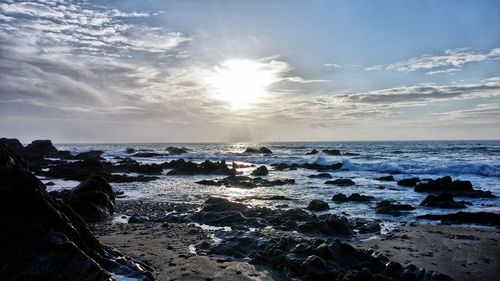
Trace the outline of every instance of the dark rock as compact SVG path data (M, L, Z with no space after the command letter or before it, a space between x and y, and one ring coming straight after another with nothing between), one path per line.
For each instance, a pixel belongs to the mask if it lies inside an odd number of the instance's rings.
M315 149L313 149L313 150L305 154L308 155L315 155L319 153L320 152Z
M292 179L287 179L269 180L257 177L253 178L245 176L230 176L225 178L217 180L202 180L195 183L203 185L221 186L243 188L254 188L266 186L267 187L272 186L276 186L290 184L294 184L296 180Z
M420 183L420 179L418 177L415 177L411 178L404 179L397 181L397 184L401 186L412 187L416 186L419 181Z
M299 225L298 231L304 233L320 233L330 235L337 235L342 236L349 237L353 235L353 231L348 219L344 216L330 215L322 216L316 220L309 220L304 223Z
M259 167L253 171L252 171L251 175L256 176L267 176L269 173L268 169L264 166L261 166Z
M240 203L232 202L226 199L217 197L211 197L205 201L205 205L207 205L201 210L204 211L233 211L246 213L249 209L249 207L245 205Z
M129 147L127 148L126 148L125 152L129 154L135 153L135 149L130 147Z
M81 218L69 207L61 201L53 198L48 195L42 182L22 168L17 161L15 156L2 144L0 144L0 219L2 226L0 233L0 241L4 241L0 254L1 274L3 280L109 280L112 276L110 272L120 272L121 276L146 280L155 279L150 272L144 271L139 268L150 270L148 266L121 255L115 250L102 245L90 231Z
M381 181L393 181L395 180L393 176L391 175L387 176L384 176L376 178L374 179Z
M85 220L91 222L101 220L108 217L113 214L114 210L115 202L114 194L112 188L104 178L100 176L94 176L79 184L78 186L70 190L50 193L53 196L60 198Z
M55 148L50 140L34 140L32 143L27 146L24 150L24 157L27 159L42 159L46 157L49 157L56 154L57 153L57 149Z
M350 201L355 202L369 202L375 198L373 196L361 195L358 193L354 193L348 196L344 195L346 194L338 193L332 197L332 201L339 203L348 202Z
M188 148L184 147L181 148L170 146L166 148L166 152L167 151L172 155L178 155L188 153Z
M79 160L86 160L93 159L101 160L105 159L100 156L104 153L104 152L100 150L91 150L91 151L79 153L72 158Z
M332 176L328 173L322 173L314 175L310 175L307 177L312 178L332 178Z
M2 143L12 151L18 155L22 155L24 152L24 147L18 139L12 138L1 138L0 141Z
M274 164L270 165L272 166L277 170L296 170L297 168L312 169L310 170L323 171L336 170L341 169L343 164L341 163L337 163L329 165L323 165L315 163L296 164L276 163L278 164Z
M308 210L315 211L322 211L330 209L330 208L327 202L317 199L313 199L309 204L307 207Z
M205 175L209 174L214 175L226 175L230 176L232 175L236 175L236 169L230 169L227 165L225 161L213 162L207 160L199 164L191 161L187 162L182 159L178 160L174 160L167 164L163 164L163 167L174 169L167 173L167 175Z
M361 155L357 153L347 152L342 155L351 156L359 156Z
M59 151L54 155L50 157L56 158L63 159L74 159L74 157L71 153L70 151L66 150L62 150L60 151Z
M433 195L429 195L424 199L420 205L423 206L431 207L436 208L466 208L466 202L462 201L455 201L452 194L448 193L444 193L437 196Z
M344 178L339 178L341 179L329 180L331 181L326 181L325 184L341 186L350 186L355 185L355 182L350 179Z
M90 176L99 174L104 172L111 167L111 164L94 159L89 159L82 161L70 162L62 161L51 165L48 171L39 172L40 175L53 178L61 178L67 180L75 180L80 181L85 179Z
M340 150L333 150L335 149L330 150L328 149L324 149L326 150L322 150L322 152L328 155L333 156L340 156L341 154Z
M410 211L416 209L410 205L406 204L399 204L384 200L378 203L376 213L393 215L394 216L399 216L401 215L401 211Z
M117 174L104 174L106 175L102 175L108 182L119 183L140 182L146 182L153 181L159 179L159 177L151 176L137 175L139 176L130 176L125 174L121 175Z
M475 190L472 185L471 181L452 180L451 176L447 176L433 180L431 179L425 182L420 183L414 187L414 192L427 192L446 193L450 193L454 196L466 197L479 198L481 197L492 198L496 197L489 191Z
M262 147L260 148L246 148L246 150L242 153L257 153L268 154L272 154L272 151L266 147Z
M419 219L436 220L442 220L440 221L456 224L476 224L496 226L500 226L500 214L488 212L474 212L476 213L468 212L463 212L461 211L456 213L450 214L439 215L435 214L429 214L416 217Z

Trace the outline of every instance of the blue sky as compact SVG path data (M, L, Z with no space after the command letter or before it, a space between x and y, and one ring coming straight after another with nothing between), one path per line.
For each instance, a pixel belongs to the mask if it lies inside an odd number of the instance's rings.
M449 139L500 139L500 2L492 1L1 1L0 10L0 117L8 122L0 123L0 135L24 139L50 138L60 142L255 141L314 140ZM214 92L223 86L205 82L226 67L228 61L248 62L261 72L252 72L256 77L263 73L269 76L262 92L243 108L234 109L231 98L224 100ZM235 95L252 95L242 87L230 86ZM241 78L243 84L253 80ZM225 83L222 77L217 83Z

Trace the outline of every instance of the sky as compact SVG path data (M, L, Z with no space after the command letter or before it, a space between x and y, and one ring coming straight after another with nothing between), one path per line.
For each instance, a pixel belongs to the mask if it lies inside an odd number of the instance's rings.
M19 138L23 143L36 139L51 139L57 143L209 142L276 141L413 140L462 139L500 139L500 0L462 1L458 0L302 1L200 1L123 0L107 1L18 1L0 0L0 136Z

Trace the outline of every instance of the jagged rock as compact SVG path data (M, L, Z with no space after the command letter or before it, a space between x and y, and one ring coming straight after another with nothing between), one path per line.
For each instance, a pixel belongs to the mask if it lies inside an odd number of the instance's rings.
M166 148L166 152L167 151L172 155L178 155L188 153L188 148L184 147L181 148L170 146Z
M375 198L373 196L361 195L358 193L354 193L348 196L342 193L338 193L332 197L332 201L339 203L350 202L348 201L359 202L369 202Z
M111 186L109 184L102 176L93 176L84 181L74 188L70 190L66 190L59 192L55 192L49 193L53 196L60 198L85 220L91 222L101 220L108 217L114 213L115 200L114 193Z
M325 184L341 186L350 186L355 185L355 182L350 179L344 178L339 178L341 179L329 180L331 181L326 181Z
M303 233L307 233L318 232L329 235L336 235L349 237L353 235L353 231L351 226L347 218L343 216L331 215L322 216L316 220L311 220L299 225L298 227L298 231Z
M267 176L269 173L268 169L264 166L261 166L259 167L253 171L252 171L251 175L256 176Z
M323 150L322 151L322 152L328 155L333 156L340 156L341 154L340 150L336 150L332 149L331 150L327 149Z
M309 204L307 207L308 210L315 211L322 211L330 209L330 208L327 202L317 199L313 199Z
M376 213L393 215L394 216L399 216L401 215L401 211L410 211L416 209L410 205L406 204L399 204L390 202L390 201L385 200L378 203Z
M444 177L435 179L420 183L414 187L414 192L429 192L446 193L450 193L454 196L480 198L480 197L493 198L495 197L490 191L476 190L473 187L470 181L453 180L449 175Z
M246 150L242 153L255 153L268 154L272 154L272 151L266 147L261 147L259 148L246 148Z
M266 187L273 186L291 184L295 183L295 179L287 179L269 180L257 177L253 178L245 176L229 176L223 179L215 180L203 180L195 182L202 185L223 186L229 187L248 188L254 188L266 186Z
M58 151L53 145L51 141L49 140L33 140L32 143L27 146L24 150L24 154L23 156L27 159L42 159L46 157L49 157L56 154Z
M437 196L433 195L429 195L424 199L420 205L423 206L438 208L466 208L466 202L464 201L455 201L452 194L448 193L444 193Z
M93 150L86 152L82 152L74 156L73 159L80 160L86 160L93 159L101 160L105 159L100 156L104 153L104 152L100 150Z
M192 162L191 161L187 162L182 159L178 160L174 160L168 163L164 163L163 167L174 169L167 173L167 175L204 175L208 174L215 175L226 175L230 176L232 175L236 175L236 169L230 169L224 160L219 162L211 162L207 160L199 164Z
M417 216L417 219L438 220L450 223L459 224L476 224L496 226L500 226L500 214L488 212L474 212L476 213L468 212L463 212L461 211L456 213L440 215L436 214L430 214L419 216Z
M130 147L129 147L127 148L126 148L125 152L129 154L135 153L135 149Z
M420 183L420 179L418 177L415 177L411 178L404 179L397 181L397 184L401 186L412 187L416 186L419 181Z
M12 151L18 155L22 155L24 152L24 147L18 139L12 138L2 138L1 137L0 142L4 144Z
M328 173L318 173L320 174L312 175L307 176L310 178L332 178L332 176Z
M387 176L384 176L376 178L374 179L381 181L393 181L395 180L393 176L391 175Z
M119 272L121 276L146 280L154 280L151 273L141 269L152 270L147 265L137 262L121 255L114 249L101 245L82 220L73 210L61 201L53 198L48 195L42 182L22 168L17 159L4 144L0 142L0 219L2 226L0 233L0 239L3 243L0 253L1 275L3 280L107 280L113 276L110 272Z

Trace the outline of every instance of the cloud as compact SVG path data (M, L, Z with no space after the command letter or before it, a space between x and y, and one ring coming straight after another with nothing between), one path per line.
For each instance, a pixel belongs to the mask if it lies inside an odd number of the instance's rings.
M467 63L484 61L494 59L500 59L500 48L496 48L486 53L482 53L475 51L470 48L461 48L459 49L447 49L442 55L424 54L420 56L411 58L398 62L386 65L376 65L364 68L369 71L386 70L391 70L404 72L427 71L427 75L433 75L443 73L457 72Z
M342 68L342 66L338 64L334 63L325 63L323 66L324 68L329 69L338 69Z

